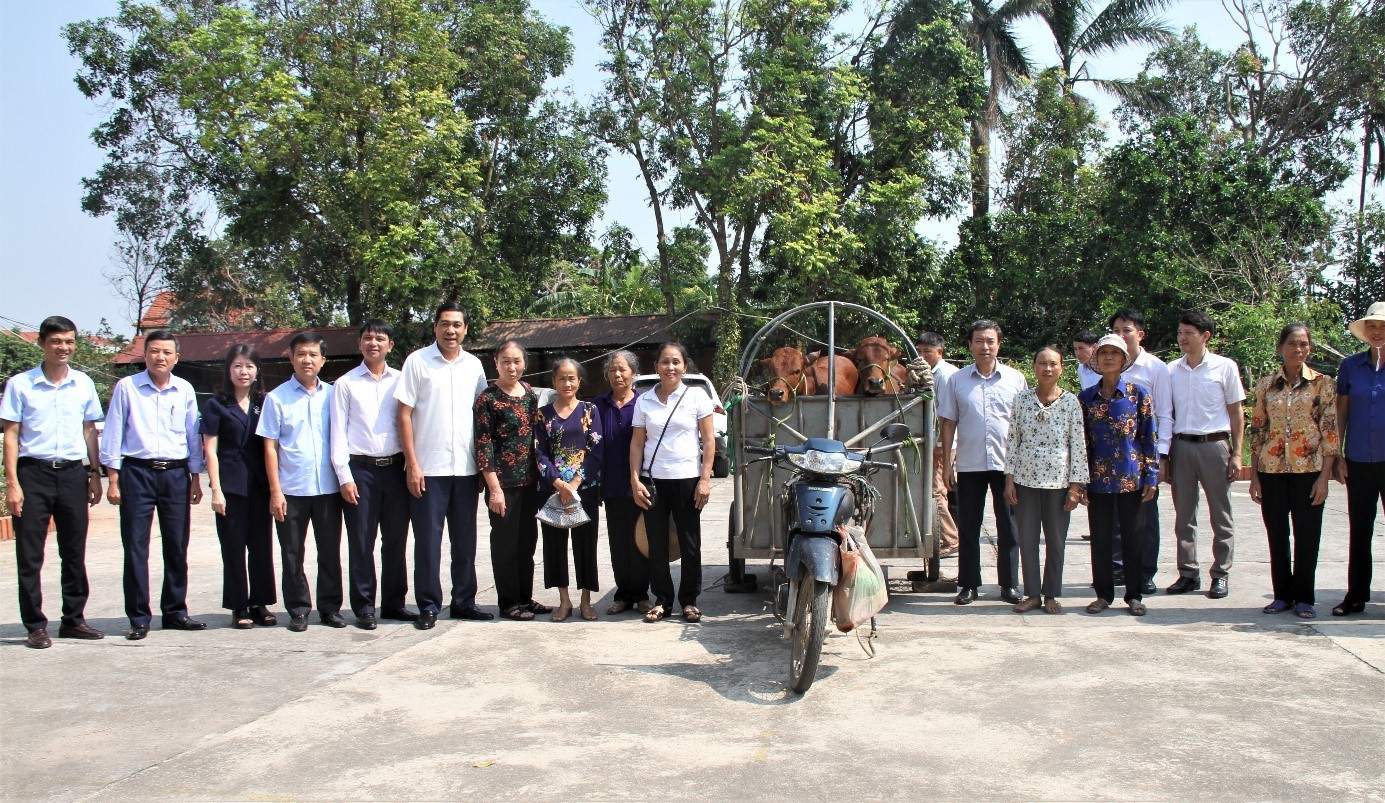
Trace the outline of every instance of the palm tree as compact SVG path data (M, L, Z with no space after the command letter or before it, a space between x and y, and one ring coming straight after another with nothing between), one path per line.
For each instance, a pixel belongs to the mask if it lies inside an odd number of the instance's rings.
M1008 0L993 8L990 0L971 0L971 17L966 26L966 35L972 51L982 60L988 75L989 87L986 103L981 115L972 120L970 138L972 173L972 214L976 217L988 214L990 195L990 160L992 132L999 118L1001 97L1013 88L1018 78L1030 75L1031 66L1027 54L1014 38L1013 25L1017 20L1040 12L1047 5L1046 0Z
M1095 78L1090 75L1086 59L1132 45L1161 45L1174 40L1174 31L1157 14L1170 4L1170 0L1114 0L1097 13L1091 0L1049 0L1040 12L1053 35L1059 59L1065 94L1081 99L1073 90L1078 82L1090 82L1132 104L1157 108L1161 102L1159 97L1131 81Z

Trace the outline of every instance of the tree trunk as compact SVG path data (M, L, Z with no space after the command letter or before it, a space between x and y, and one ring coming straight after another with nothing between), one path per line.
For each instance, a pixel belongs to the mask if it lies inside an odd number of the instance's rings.
M973 217L981 217L989 214L990 178L990 128L982 118L971 121L970 133L972 193L971 204Z

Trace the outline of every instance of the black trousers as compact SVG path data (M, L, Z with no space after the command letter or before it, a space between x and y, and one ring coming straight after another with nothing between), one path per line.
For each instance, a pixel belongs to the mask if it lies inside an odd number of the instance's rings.
M247 608L253 605L273 605L277 600L273 549L272 518L269 511L267 490L252 485L250 495L225 494L226 514L215 516L223 563L223 607L233 611Z
M1118 520L1123 531L1127 533L1142 533L1144 525L1143 490L1121 493L1107 493L1089 492L1089 526L1091 534L1090 544L1093 582L1097 596L1109 603L1114 601L1113 532ZM1124 562L1125 601L1142 600L1143 572L1143 544L1139 538L1126 538L1122 543Z
M1018 588L1019 552L1013 512L1004 501L1004 474L1000 471L958 472L956 485L958 497L957 516L959 539L959 566L958 589L976 589L982 585L980 566L980 536L984 515L985 496L990 491L997 528L997 560L998 582L1002 589Z
M17 468L16 481L24 494L23 516L12 516L14 527L20 616L27 630L45 629L48 621L42 610L41 574L50 519L56 524L56 538L59 552L63 624L74 625L84 623L84 608L89 596L89 587L85 564L85 552L89 521L87 497L88 472L81 464L62 470L23 461Z
M1151 582L1157 573L1160 542L1158 500L1158 488L1155 497L1147 502L1142 503L1144 509L1143 546L1142 566L1144 579ZM1123 572L1124 563L1123 536L1118 517L1113 536L1113 562L1115 571Z
M506 509L503 517L489 510L491 558L499 609L503 612L512 607L533 602L534 558L538 537L538 522L536 518L539 494L537 486L533 483L522 486L503 489Z
M343 600L342 575L340 555L342 526L342 499L338 493L310 496L286 496L287 516L277 526L282 558L282 588L285 607L291 616L305 616L313 609L312 598L304 567L307 529L311 526L317 553L317 608L320 615L340 612Z
M375 549L377 532L381 537L379 589L382 607L388 610L398 610L404 608L408 585L406 555L411 496L407 489L402 461L388 467L353 463L351 469L359 498L356 505L342 503L347 536L351 610L356 616L375 615L377 584Z
M608 539L616 588L613 598L617 601L624 601L632 606L648 600L649 574L647 558L639 552L635 542L635 531L641 510L630 496L604 498Z
M416 601L420 612L427 611L438 613L442 605L442 591L440 577L441 543L445 521L450 543L451 605L466 608L475 607L477 580L475 569L476 523L479 483L477 474L456 476L426 476L423 496L411 502L411 516L415 540L414 580Z
M569 529L562 529L541 525L543 536L544 588L569 587L569 576L567 554L568 539L571 532L573 564L577 588L590 591L598 591L597 548L600 506L599 488L590 488L581 492L582 507L590 518L589 523ZM551 494L543 496L545 504Z
M1372 541L1375 517L1385 498L1385 462L1357 462L1348 460L1347 492L1349 529L1348 586L1344 601L1348 603L1363 603L1369 601L1372 578Z
M670 609L674 598L674 588L668 552L669 524L671 518L678 531L681 566L677 597L680 606L696 605L702 584L700 514L693 501L698 478L684 479L654 479L658 500L656 505L644 513L649 549L648 565L651 587L657 604Z
M1257 471L1262 493L1261 513L1267 532L1273 593L1276 600L1292 603L1315 604L1315 577L1321 539L1324 505L1313 505L1311 501L1312 488L1320 472L1274 474Z
M186 468L161 471L125 463L119 473L120 523L124 557L123 585L126 614L132 626L149 626L152 619L149 586L148 556L153 518L158 515L164 571L160 610L165 618L182 618L187 616L186 595L188 578L187 553L190 529L190 500L191 478Z

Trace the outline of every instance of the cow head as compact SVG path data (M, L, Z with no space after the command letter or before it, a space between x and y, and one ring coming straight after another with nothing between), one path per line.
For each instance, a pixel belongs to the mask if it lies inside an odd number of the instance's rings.
M903 387L894 374L903 353L900 349L888 343L883 337L871 336L863 339L856 348L848 352L859 371L859 382L861 392L867 395L878 395L885 392L898 393L902 391Z
M797 395L811 394L815 392L815 383L809 368L810 363L801 350L795 347L785 346L775 350L772 355L760 361L772 378L766 388L766 394L771 404L776 405L787 403Z

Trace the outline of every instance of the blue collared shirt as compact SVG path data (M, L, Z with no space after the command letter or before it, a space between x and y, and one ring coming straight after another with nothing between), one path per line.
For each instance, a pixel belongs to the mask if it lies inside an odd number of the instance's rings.
M200 417L194 389L188 381L178 376L171 376L167 385L161 389L156 387L148 372L144 371L122 379L114 386L100 445L100 458L103 465L119 471L125 457L172 460L189 459L189 473L198 474L205 470L200 433Z
M277 441L279 485L283 493L289 496L315 496L339 492L339 483L331 460L330 439L330 422L332 387L328 382L319 381L316 389L311 393L293 376L266 396L256 434L264 438Z
M1369 350L1348 356L1342 363L1337 378L1337 396L1349 399L1347 419L1338 423L1338 427L1345 426L1344 451L1347 461L1372 463L1385 462L1385 367L1379 368L1372 364Z
M956 422L956 470L962 472L1004 471L1010 419L1015 397L1028 387L1025 378L1017 370L998 363L989 377L983 377L973 363L962 368L948 378L938 399L938 417Z
M48 380L40 366L10 378L0 402L0 420L19 423L18 456L50 460L83 460L88 456L84 436L85 423L102 419L100 403L93 383L88 375L68 366L66 377L55 385Z

